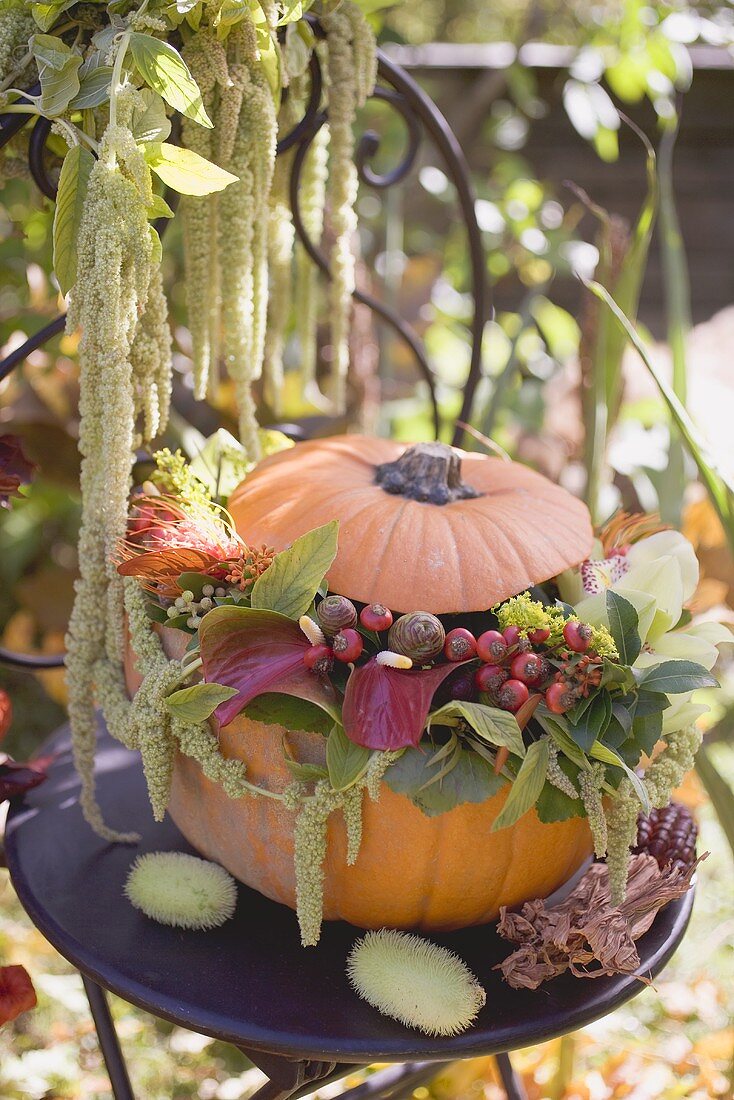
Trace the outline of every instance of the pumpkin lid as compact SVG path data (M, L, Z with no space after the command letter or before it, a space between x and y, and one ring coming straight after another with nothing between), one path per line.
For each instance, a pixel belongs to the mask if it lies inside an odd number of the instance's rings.
M250 545L265 543L281 551L297 537L332 520L339 519L339 550L327 578L331 590L363 603L381 603L399 612L422 610L440 614L482 611L585 560L592 548L593 535L589 512L582 502L541 475L519 463L463 451L440 443L405 444L378 438L344 435L302 443L264 459L230 497L229 509L240 534Z

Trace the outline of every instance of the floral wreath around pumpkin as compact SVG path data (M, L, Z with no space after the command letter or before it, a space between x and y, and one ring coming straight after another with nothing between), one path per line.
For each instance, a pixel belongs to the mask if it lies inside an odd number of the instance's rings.
M298 914L304 946L319 941L328 817L338 809L345 815L350 865L360 853L362 798L378 800L382 781L432 817L465 802L481 802L511 784L494 830L511 826L533 806L543 823L587 816L596 854L607 859L612 899L622 901L639 811L668 805L672 791L690 768L701 737L695 723L705 707L690 700L694 690L717 685L710 672L728 632L717 624L693 624L682 604L692 596L699 573L694 551L685 538L648 517L619 515L599 531L591 557L547 582L503 601L479 617L481 631L427 612L397 613L381 604L360 604L329 590L324 579L337 553L338 523L334 521L302 535L280 553L243 542L228 514L179 454L161 451L151 478L133 494L127 536L118 552L131 643L145 678L131 702L120 679L98 670L101 704L114 737L141 751L154 816L161 820L167 806L176 750L190 756L232 797L276 798L293 813ZM243 762L221 755L215 730L242 712L263 723L322 733L326 739L325 766L297 762L282 748L293 782L280 792L250 783ZM163 626L190 636L182 660L167 659L159 637Z

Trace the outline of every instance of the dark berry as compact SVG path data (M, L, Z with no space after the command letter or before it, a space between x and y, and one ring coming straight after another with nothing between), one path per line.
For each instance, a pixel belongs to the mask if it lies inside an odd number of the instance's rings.
M476 672L474 676L474 682L476 687L479 691L493 693L502 686L503 683L509 679L509 674L507 670L496 665L486 664L480 667Z
M529 691L527 686L522 681L515 679L508 679L495 693L495 698L500 708L514 713L518 711L529 698Z
M338 660L344 662L352 662L357 660L362 653L364 644L362 637L357 630L346 628L334 636L332 643L334 656Z
M565 682L555 682L549 687L545 693L545 701L548 708L552 713L558 714L562 714L572 707L575 701L575 697L573 692Z
M476 655L477 649L477 642L473 634L462 626L448 631L443 648L444 654L449 661L456 662L470 659Z
M306 667L315 672L321 674L329 673L333 669L334 657L333 651L330 646L322 644L313 645L304 652L303 660Z
M542 657L532 653L521 653L514 657L510 664L510 672L512 677L526 684L536 685L548 677L548 664Z
M565 625L563 631L564 639L567 645L573 652L580 653L585 653L588 649L591 641L592 633L592 629L589 625L573 620L569 620Z
M497 662L502 660L505 656L508 648L508 644L503 634L496 630L488 630L479 636L476 643L478 656L484 661L489 662Z
M477 691L474 673L470 670L463 669L458 671L456 675L452 676L446 686L445 695L449 700L474 701L477 696Z
M393 622L393 616L390 610L382 604L371 604L364 607L360 613L359 619L361 624L365 629L378 632L388 630Z

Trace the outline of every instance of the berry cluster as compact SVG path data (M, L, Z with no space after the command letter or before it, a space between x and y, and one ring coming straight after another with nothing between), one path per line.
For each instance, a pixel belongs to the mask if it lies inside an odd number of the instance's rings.
M195 629L200 625L203 615L215 607L214 597L223 597L229 594L227 589L209 584L203 586L201 599L197 600L191 590L184 590L167 609L167 618L172 619L184 614L188 616L186 624L190 629Z
M330 673L336 661L352 663L359 659L372 635L388 632L386 648L377 653L378 663L397 668L424 666L442 658L451 663L481 662L458 671L446 687L452 699L476 699L478 693L488 695L495 706L516 714L529 699L531 692L544 694L546 704L553 713L562 714L601 683L602 661L591 647L594 633L590 626L570 618L553 635L549 626L523 627L510 623L501 630L491 628L477 637L466 627L455 627L446 633L440 619L427 612L412 612L395 618L386 606L371 603L358 612L351 600L341 595L328 595L316 607L316 620L304 615L300 623L312 646L303 656L306 666L319 673Z

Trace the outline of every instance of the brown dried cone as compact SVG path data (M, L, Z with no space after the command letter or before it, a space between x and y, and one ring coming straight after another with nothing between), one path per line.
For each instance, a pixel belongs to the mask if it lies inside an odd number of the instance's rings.
M498 933L519 946L497 968L511 987L533 989L570 969L574 976L588 978L634 973L641 964L635 941L650 928L659 909L688 891L695 868L705 855L683 869L668 862L662 870L654 857L646 853L632 855L626 897L619 909L610 904L607 866L601 862L593 864L570 895L560 904L549 907L540 899L525 903L518 914L502 908L498 928Z
M690 811L680 803L672 802L666 807L652 810L649 815L640 814L638 821L637 845L632 849L634 853L644 852L653 856L661 869L669 863L685 872L695 860L698 829Z

